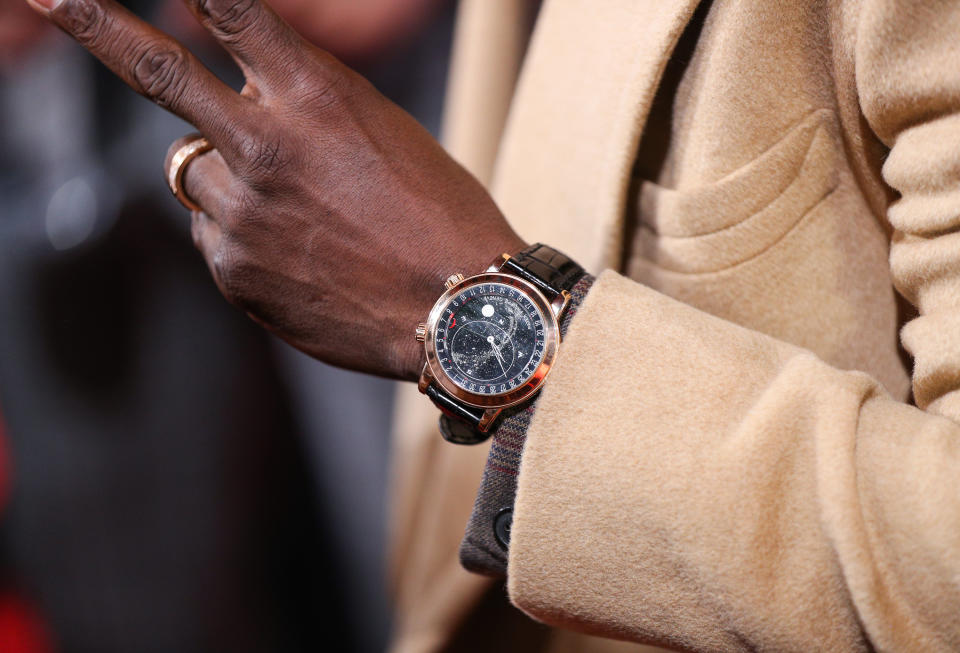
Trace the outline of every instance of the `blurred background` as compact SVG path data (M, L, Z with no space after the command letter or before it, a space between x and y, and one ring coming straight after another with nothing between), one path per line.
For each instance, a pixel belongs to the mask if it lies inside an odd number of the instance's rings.
M100 652L382 651L389 632L389 604L385 584L385 499L392 383L324 366L270 337L220 297L189 237L189 217L165 187L161 167L168 143L192 129L130 91L70 40L35 17L23 0L0 0L0 492L0 653ZM455 6L450 0L276 0L272 5L305 36L352 65L437 134ZM133 0L123 4L180 39L235 89L243 85L237 69L177 0Z

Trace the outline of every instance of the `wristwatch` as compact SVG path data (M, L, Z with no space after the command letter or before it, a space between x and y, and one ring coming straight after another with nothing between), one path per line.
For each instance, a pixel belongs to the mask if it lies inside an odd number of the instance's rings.
M418 386L441 410L441 432L446 439L457 444L474 444L486 439L493 424L504 409L526 403L539 391L556 359L560 342L559 323L570 301L570 290L585 273L581 267L562 253L538 242L515 255L503 254L482 274L465 278L462 274L453 274L445 282L446 290L432 307L426 322L417 325L416 338L425 345L426 361Z

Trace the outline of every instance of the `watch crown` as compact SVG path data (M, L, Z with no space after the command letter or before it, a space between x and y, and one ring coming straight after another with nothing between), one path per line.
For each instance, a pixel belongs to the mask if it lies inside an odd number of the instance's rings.
M425 342L427 326L425 323L419 323L416 328L416 337L417 341L421 342Z
M456 273L448 277L444 283L445 287L449 289L456 285L460 282L464 280L464 274Z

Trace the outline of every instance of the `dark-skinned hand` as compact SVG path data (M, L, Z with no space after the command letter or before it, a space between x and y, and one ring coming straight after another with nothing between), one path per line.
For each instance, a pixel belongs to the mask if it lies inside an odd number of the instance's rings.
M183 187L204 210L192 214L192 234L223 296L280 337L318 359L346 368L415 381L423 364L423 350L412 334L443 290L443 280L453 272L480 273L499 253L519 251L524 246L482 186L452 159L415 120L376 91L364 78L301 38L260 0L185 0L204 27L230 52L245 74L246 85L240 94L227 87L175 40L142 21L112 0L30 0L32 6L77 40L136 91L194 125L217 149L193 160L187 168ZM183 141L172 144L165 167Z

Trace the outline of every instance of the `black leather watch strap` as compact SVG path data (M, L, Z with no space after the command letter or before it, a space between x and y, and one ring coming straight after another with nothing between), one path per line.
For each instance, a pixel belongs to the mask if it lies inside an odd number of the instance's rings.
M501 268L503 272L512 273L534 284L551 299L564 290L569 291L585 273L582 267L561 252L537 242L506 260Z
M484 409L469 406L457 402L445 393L437 388L434 384L430 384L426 389L425 394L440 408L446 413L470 423L474 426L478 425L484 413Z
M425 393L442 412L440 419L440 431L443 438L451 443L465 445L479 444L489 438L491 434L479 431L479 424L484 415L484 409L469 406L457 402L432 384L426 388Z

